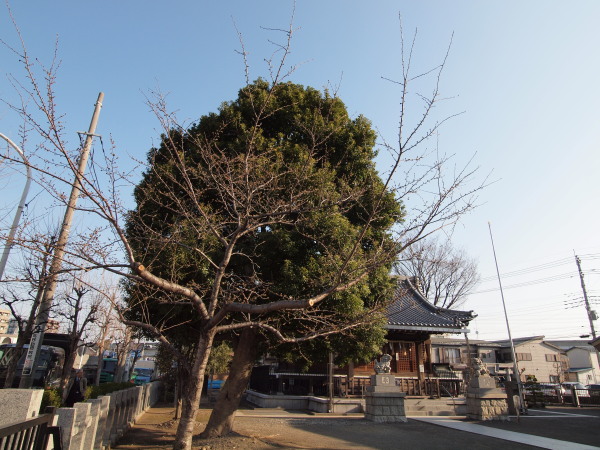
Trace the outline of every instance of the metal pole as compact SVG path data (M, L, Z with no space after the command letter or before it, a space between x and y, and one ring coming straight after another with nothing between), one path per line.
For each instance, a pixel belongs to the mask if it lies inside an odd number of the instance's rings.
M513 371L516 378L519 398L520 400L522 413L527 413L522 390L522 385L520 377L516 355L508 318L503 291L499 269L498 265L490 222L488 222L489 231L497 274L503 307L509 338L513 363Z
M26 167L27 179L11 228L0 260L0 280L1 280L5 269L10 251L13 245L14 238L26 201L31 182L31 170L28 159L25 156L23 152L13 141L0 132L0 138L4 139L7 143L17 151L23 160Z
M19 388L30 388L33 382L34 372L34 362L38 361L42 343L52 304L57 282L57 277L62 265L64 254L77 201L81 191L82 182L88 159L103 100L104 94L100 91L96 104L84 145L81 153L77 170L58 239L56 243L52 261L49 271L49 276L45 288L44 296L40 305L34 329L24 365Z

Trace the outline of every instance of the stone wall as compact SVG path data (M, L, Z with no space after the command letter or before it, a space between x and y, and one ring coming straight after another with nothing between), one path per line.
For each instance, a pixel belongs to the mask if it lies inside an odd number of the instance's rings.
M311 396L273 395L265 394L250 390L246 390L246 400L255 405L262 408L276 408L296 410L307 410L322 413L328 412L329 402L327 398ZM360 413L364 411L365 401L361 399L334 398L333 413L341 414L348 413Z
M61 428L62 450L82 450L110 448L135 422L144 412L158 401L160 382L154 382L143 385L115 392L108 395L75 404L72 408L56 408L53 424ZM0 411L0 426L23 422L25 420L36 416L41 404L43 389L1 389L0 394L0 403L3 407ZM8 424L5 419L8 417L12 418ZM3 409L8 414L2 414Z
M467 402L468 417L475 420L509 420L508 413L508 406L505 398L488 399L482 398L474 398Z

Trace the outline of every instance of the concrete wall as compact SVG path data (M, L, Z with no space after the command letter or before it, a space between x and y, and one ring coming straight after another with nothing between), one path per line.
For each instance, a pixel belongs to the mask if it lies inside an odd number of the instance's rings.
M265 394L250 390L246 391L246 400L255 405L262 408L277 408L289 410L307 410L322 413L328 413L329 401L327 398L311 396L272 395ZM340 414L349 413L360 413L364 411L364 399L345 399L335 398L332 412Z

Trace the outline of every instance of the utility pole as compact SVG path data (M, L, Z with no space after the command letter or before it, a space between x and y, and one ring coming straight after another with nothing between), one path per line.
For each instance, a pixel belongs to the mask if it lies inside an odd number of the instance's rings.
M44 335L53 301L58 275L61 268L72 221L78 198L80 194L84 174L89 156L94 135L103 101L104 94L100 91L96 104L79 160L78 167L72 187L60 232L55 247L48 278L43 287L44 293L39 309L29 347L25 360L19 388L30 388L32 385Z
M592 310L588 298L584 280L584 275L581 268L581 262L579 257L575 254L575 258L578 269L586 309L590 325L590 328L593 339L596 339L596 334L593 321L597 319L597 315L595 311Z

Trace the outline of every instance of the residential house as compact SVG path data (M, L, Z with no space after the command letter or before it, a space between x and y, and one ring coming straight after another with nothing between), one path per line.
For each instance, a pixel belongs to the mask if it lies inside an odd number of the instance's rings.
M526 381L534 377L538 382L547 383L558 383L566 380L569 366L569 361L566 352L559 347L544 340L544 336L534 336L528 337L513 339L519 372L522 381ZM513 363L510 341L506 340L494 341L501 347L497 353L496 358L498 363Z
M513 365L498 363L495 356L502 346L496 343L482 340L477 340L469 339L467 334L464 337L456 338L444 336L436 336L431 338L432 354L432 362L435 373L439 374L445 371L453 372L453 376L460 376L470 365L470 359L476 358L480 358L492 375L506 376L506 368Z
M463 370L470 364L468 356L480 358L491 375L495 376L500 379L507 379L513 372L514 367L510 342L506 340L496 341L470 340L466 336L462 338L452 338L441 336L432 338L432 362L434 366L457 373ZM554 341L546 341L543 336L521 338L513 339L518 366L522 382L535 376L539 382L548 383L556 383L570 380L570 370L568 354L568 349L563 348ZM579 349L572 349L573 357L579 356ZM574 359L571 364L575 363Z
M599 354L597 350L585 340L553 340L547 341L565 351L569 360L569 368L566 375L566 380L580 382L585 385L590 384L600 384L600 373Z

